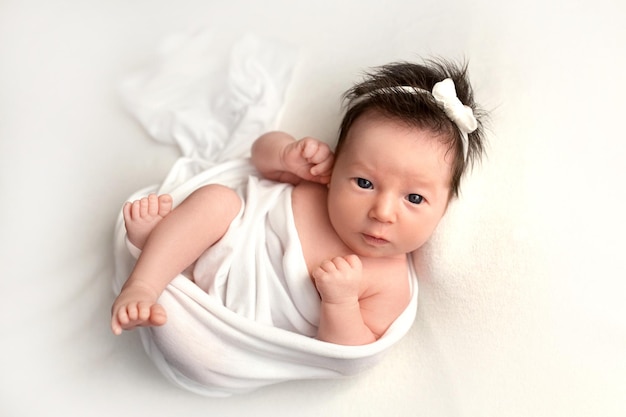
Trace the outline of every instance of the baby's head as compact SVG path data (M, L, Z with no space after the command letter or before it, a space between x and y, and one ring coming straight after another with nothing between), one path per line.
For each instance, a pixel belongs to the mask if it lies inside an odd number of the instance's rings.
M480 118L483 114L474 101L472 88L467 77L467 66L454 64L446 61L428 61L422 64L402 62L393 63L379 67L367 74L364 80L349 90L345 95L348 107L341 124L335 155L340 155L344 143L352 126L359 118L374 114L432 133L432 137L448 146L448 157L452 158L450 165L450 198L458 196L462 176L470 167L480 159L484 151L482 122Z

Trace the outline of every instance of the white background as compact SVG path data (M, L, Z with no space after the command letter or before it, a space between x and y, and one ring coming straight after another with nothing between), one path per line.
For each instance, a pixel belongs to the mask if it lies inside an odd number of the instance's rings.
M0 13L0 416L254 416L626 416L625 231L624 212L626 59L625 7L619 0L579 1L528 0L523 2L402 0L290 1L123 0L95 1L1 0ZM142 64L166 35L194 28L210 28L228 45L247 31L289 42L301 51L279 127L297 136L312 135L333 142L339 120L340 94L368 67L392 61L434 56L468 60L478 101L491 112L488 157L466 182L461 200L455 203L431 243L420 254L420 306L413 330L377 368L350 380L285 383L240 397L219 400L202 398L169 385L148 360L134 332L115 338L108 329L111 292L113 225L124 198L141 187L161 181L178 154L176 149L155 143L123 109L116 91L120 77Z

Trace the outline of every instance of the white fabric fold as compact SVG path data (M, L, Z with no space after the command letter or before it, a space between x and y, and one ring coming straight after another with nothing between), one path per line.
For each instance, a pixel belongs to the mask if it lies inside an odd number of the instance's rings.
M291 192L293 188L290 184L278 183L250 176L246 182L236 188L243 202L243 207L224 236L198 259L193 274L194 282L210 295L216 297L230 310L257 323L281 328L310 336L315 336L319 318L319 297L308 273L294 222L291 204Z
M280 109L295 60L296 52L292 47L248 35L234 43L230 50L223 54L224 47L219 37L209 31L197 31L174 35L166 40L156 56L145 66L124 78L120 86L120 93L127 108L152 137L159 142L178 145L183 156L196 160L223 161L248 155L252 141L260 134L273 128Z

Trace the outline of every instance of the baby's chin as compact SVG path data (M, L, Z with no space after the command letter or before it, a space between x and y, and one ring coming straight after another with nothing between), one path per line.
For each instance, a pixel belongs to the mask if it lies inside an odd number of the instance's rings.
M384 250L367 248L358 247L360 248L350 248L354 254L362 258L383 259L404 259L408 254L404 252Z

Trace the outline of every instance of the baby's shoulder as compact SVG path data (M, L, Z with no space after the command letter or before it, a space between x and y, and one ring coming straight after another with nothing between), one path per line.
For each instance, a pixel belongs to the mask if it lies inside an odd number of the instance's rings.
M323 261L339 255L349 253L347 249L334 230L330 221L327 208L327 188L319 184L304 182L294 187L292 195L292 205L295 224L309 272L315 270Z
M293 187L293 195L295 198L310 199L312 198L319 199L321 198L325 200L327 195L328 189L327 187L321 184L308 181L303 181Z
M327 188L319 184L304 181L293 188L292 195L292 204L294 215L298 218L304 218L310 221L324 221L327 216Z

